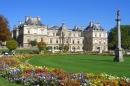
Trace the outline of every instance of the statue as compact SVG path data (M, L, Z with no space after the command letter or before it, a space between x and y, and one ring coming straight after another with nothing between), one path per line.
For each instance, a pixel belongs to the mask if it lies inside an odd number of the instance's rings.
M120 8L117 12L117 15L119 18L120 14Z

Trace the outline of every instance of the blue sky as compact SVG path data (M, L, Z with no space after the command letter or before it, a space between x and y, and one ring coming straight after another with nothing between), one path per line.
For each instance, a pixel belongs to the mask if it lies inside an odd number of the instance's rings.
M108 31L116 25L116 21L115 20L117 17L117 11L120 7L121 19L122 19L121 23L122 25L126 25L130 24L130 0L1 0L0 3L1 3L0 8L0 14L4 15L8 20L10 23L11 30L12 30L14 25L18 25L19 20L20 21L25 22L25 16L35 17L40 16L43 24L52 26L56 25L61 26L62 22L65 22L67 27L71 29L72 27L73 29L74 25L77 25L78 27L83 26L86 28L88 26L89 22L97 23L100 22L101 26L107 31Z

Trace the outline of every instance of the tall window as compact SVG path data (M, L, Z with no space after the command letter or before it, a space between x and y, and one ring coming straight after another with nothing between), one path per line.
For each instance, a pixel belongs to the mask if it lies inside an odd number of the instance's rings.
M82 35L78 34L78 38L79 37Z
M47 32L47 35L49 35L49 32Z
M76 42L79 44L79 41Z
M37 38L35 36L34 40L37 41Z
M43 38L41 38L41 42L43 42Z
M101 40L100 39L99 44L101 44Z
M80 50L80 47L78 45L77 50Z
M97 37L97 33L95 33L95 37Z
M74 41L73 39L73 43L74 45Z
M27 29L27 33L30 33L30 29Z
M53 39L51 37L50 42L52 44Z
M58 39L56 39L56 43L58 43Z
M99 33L99 37L101 37L101 33Z
M66 43L68 43L68 39L66 39Z
M30 40L30 37L27 37L27 42L31 41Z
M53 36L55 36L55 33L53 33Z

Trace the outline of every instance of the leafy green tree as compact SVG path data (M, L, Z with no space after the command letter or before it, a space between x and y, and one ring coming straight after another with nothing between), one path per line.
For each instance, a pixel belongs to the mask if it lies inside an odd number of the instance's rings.
M50 50L51 48L51 46L47 46L46 49L46 50Z
M65 45L64 48L65 51L69 51L69 46L67 45Z
M39 51L41 51L45 49L46 47L46 43L44 42L38 42L38 45L37 45L39 49Z
M130 25L121 25L121 44L122 48L127 49L130 47ZM108 45L109 49L115 49L116 48L117 38L117 27L115 27L111 29L108 36Z
M86 51L87 50L87 46L85 45L82 47L83 51Z
M54 51L56 48L56 46L54 46Z
M12 39L11 40L7 40L6 42L6 46L9 50L11 53L13 49L14 51L18 46L18 42Z
M29 44L33 45L32 46L32 47L37 45L37 41L36 40L32 40L28 42L30 43Z
M60 51L64 49L63 48L62 46L59 46L59 49Z
M0 41L4 42L11 37L11 33L9 27L9 23L7 19L2 15L0 15Z

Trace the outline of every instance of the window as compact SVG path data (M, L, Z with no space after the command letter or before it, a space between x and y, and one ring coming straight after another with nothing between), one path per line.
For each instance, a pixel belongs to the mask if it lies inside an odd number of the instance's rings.
M53 36L55 36L55 33L53 33Z
M95 33L95 37L97 37L97 33Z
M80 47L78 45L77 50L80 50Z
M49 32L47 32L47 35L49 35Z
M57 45L56 47L57 51L59 48Z
M35 36L34 40L37 41L37 38Z
M30 40L30 37L27 37L27 42L31 41Z
M41 30L41 34L43 34L43 30Z
M101 44L101 40L100 39L99 44Z
M104 45L106 43L104 39Z
M101 33L99 33L99 37L101 37Z
M73 43L74 45L74 41L73 39Z
M79 44L79 41L76 42Z
M41 42L43 42L43 38L41 38Z
M66 39L66 43L68 43L68 39Z
M78 34L78 37L80 37L80 34Z
M105 34L104 32L104 36L105 38Z
M56 43L58 43L58 39L56 39Z
M50 39L50 43L52 44L53 39Z
M27 33L30 33L30 29L29 30L28 28Z

